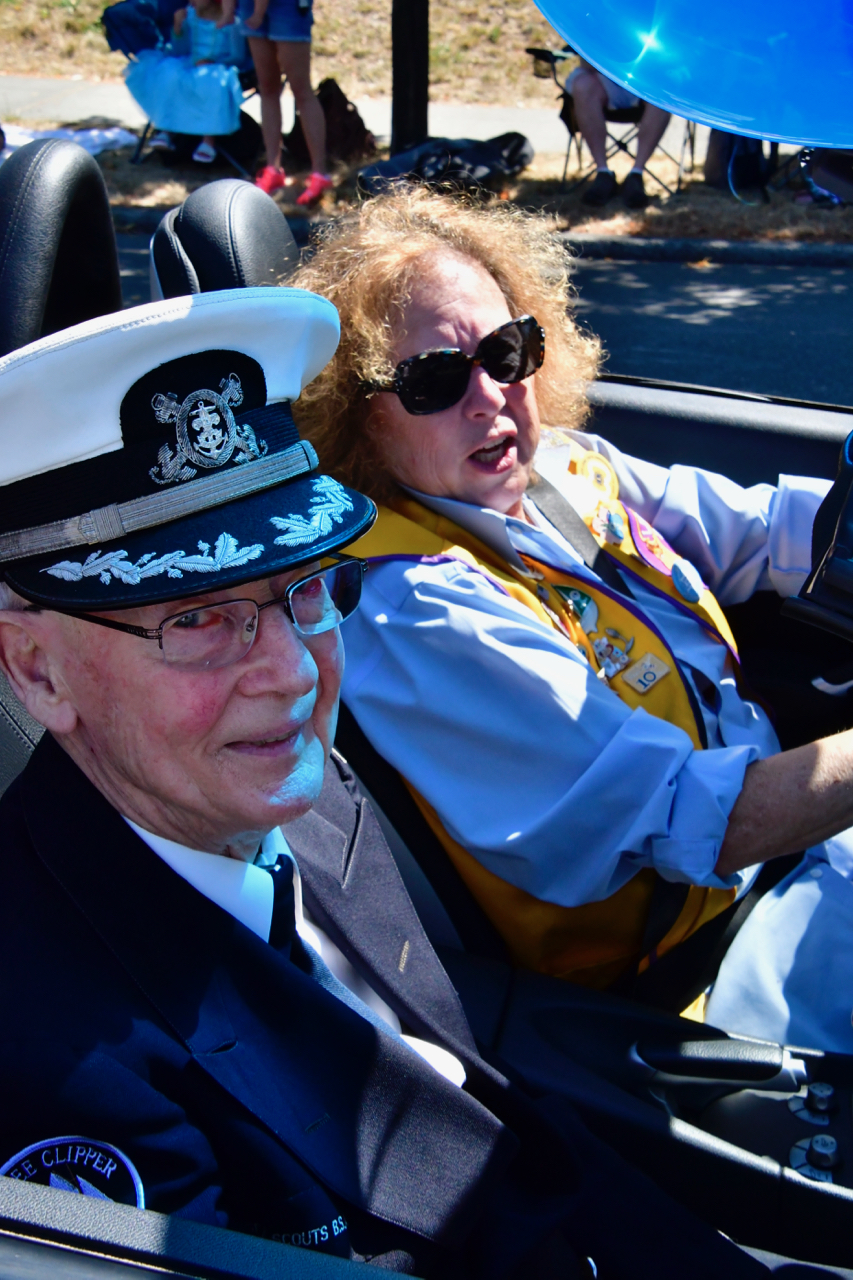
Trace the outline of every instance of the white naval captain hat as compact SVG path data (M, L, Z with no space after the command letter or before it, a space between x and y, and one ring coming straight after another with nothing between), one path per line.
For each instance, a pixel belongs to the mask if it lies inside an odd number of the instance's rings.
M313 561L355 540L373 524L376 508L367 497L320 473L313 446L300 439L289 407L335 352L339 335L338 313L329 301L302 290L265 287L207 293L154 303L96 319L47 337L0 359L0 573L16 592L35 604L72 610L111 610L169 600L269 576Z

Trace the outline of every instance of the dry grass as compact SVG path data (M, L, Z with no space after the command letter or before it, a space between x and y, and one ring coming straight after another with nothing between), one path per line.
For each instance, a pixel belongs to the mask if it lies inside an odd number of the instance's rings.
M39 3L35 0L0 0L0 71L12 75L75 76L96 80L120 78L126 62L124 56L109 52L100 24L101 5L94 0L56 0L52 3Z
M553 83L534 79L524 47L536 43L558 48L562 43L530 0L504 0L495 4L484 0L459 0L456 5L433 4L431 8L431 76L433 99L525 105L547 105L555 101ZM99 23L105 0L0 0L0 73L51 76L79 76L91 80L120 79L125 65L124 56L109 52ZM315 81L334 75L349 96L390 96L390 0L316 0L313 49Z
M543 18L531 0L504 0L495 4L477 0L458 0L449 4L432 3L430 14L430 72L432 100L526 106L552 105L556 97L553 82L533 79L531 59L524 52L525 46L536 45L560 48L563 42ZM317 79L334 74L350 96L386 96L390 94L390 0L315 0L314 55Z

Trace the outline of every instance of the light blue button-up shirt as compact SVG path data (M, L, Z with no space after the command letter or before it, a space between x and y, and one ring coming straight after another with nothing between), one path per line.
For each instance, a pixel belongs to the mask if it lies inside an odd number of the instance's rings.
M730 814L749 763L780 749L764 711L739 697L730 654L694 619L631 579L631 591L668 642L689 676L698 671L716 688L716 697L702 704L710 750L696 751L685 731L625 703L598 678L568 639L467 564L451 559L414 557L377 562L366 577L362 605L343 627L347 658L343 695L371 742L435 808L449 833L491 871L537 897L570 907L612 895L642 867L653 867L668 879L715 887L744 887L749 871L722 879L713 873ZM759 589L795 594L809 571L811 527L828 482L793 476L745 489L720 476L687 467L662 468L624 455L598 438L573 433L577 441L604 454L617 471L621 500L645 518L699 571L724 604L741 601ZM470 531L518 568L520 551L597 581L560 534L527 502L531 523L458 502L416 494L419 500ZM544 445L536 456L537 471L568 495L568 448Z

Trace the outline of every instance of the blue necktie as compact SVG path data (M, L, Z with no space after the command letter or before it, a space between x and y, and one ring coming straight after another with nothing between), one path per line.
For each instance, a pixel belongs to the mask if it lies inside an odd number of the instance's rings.
M308 976L380 1031L399 1040L398 1035L384 1020L334 976L318 953L311 947L303 944L296 931L293 877L294 869L292 860L284 855L274 866L267 868L274 882L274 899L269 941L270 945Z
M267 868L273 880L274 888L274 897L269 942L271 946L289 956L295 933L295 902L293 882L293 864L290 858L282 857L274 866Z

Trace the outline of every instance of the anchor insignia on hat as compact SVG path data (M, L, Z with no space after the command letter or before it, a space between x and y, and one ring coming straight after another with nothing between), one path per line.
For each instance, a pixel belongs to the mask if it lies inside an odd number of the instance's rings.
M231 406L239 406L244 399L239 377L232 373L220 381L220 393L207 389L195 390L180 403L174 393L154 395L151 404L158 422L176 422L176 453L165 443L158 452L158 464L148 472L156 484L162 485L191 480L197 475L197 468L217 468L226 464L233 456L237 464L262 458L267 452L266 441L258 441L252 428L246 423L236 424Z
M287 573L356 541L376 517L372 501L323 473L311 441L301 439L290 405L334 352L340 326L331 302L305 291L259 288L192 295L85 323L0 359L0 577L21 595L38 606L75 612L148 606ZM38 405L24 442L14 428L15 407L31 396ZM144 341L132 333L142 325Z

